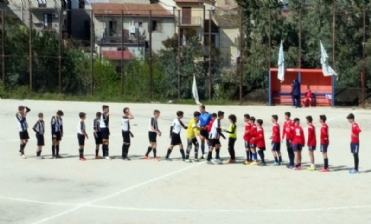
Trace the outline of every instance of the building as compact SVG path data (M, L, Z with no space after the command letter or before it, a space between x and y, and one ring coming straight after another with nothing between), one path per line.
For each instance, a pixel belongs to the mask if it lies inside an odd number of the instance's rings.
M171 12L167 10L159 4L112 3L95 3L91 5L93 12L94 29L96 45L98 52L107 51L117 51L118 47L120 50L122 40L124 44L124 49L128 50L136 57L142 56L149 43L149 28L152 28L152 51L159 51L162 47L162 41L173 36L175 32L174 27L175 18ZM152 13L152 19L150 23L150 10Z

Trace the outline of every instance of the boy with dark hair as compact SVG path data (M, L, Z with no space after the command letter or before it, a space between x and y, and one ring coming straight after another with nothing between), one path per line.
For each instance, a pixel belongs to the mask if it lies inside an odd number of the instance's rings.
M96 147L95 152L95 159L101 159L104 158L99 155L99 147L102 143L102 136L100 126L100 119L102 115L101 111L96 113L96 119L95 117L93 125L94 131L94 135ZM104 151L102 145L102 152Z
M359 163L359 135L361 132L361 130L358 125L354 120L355 120L355 118L354 114L351 113L347 116L348 122L352 124L351 133L351 145L350 143L351 151L352 155L353 153L354 161L354 169L352 169L348 172L351 174L355 174L359 173L358 169Z
M59 110L58 110L55 116L52 117L51 121L52 141L52 159L56 159L61 158L63 157L59 155L59 151L60 141L62 140L63 136L63 125L62 118L64 115L63 111Z
M41 155L43 145L44 147L44 142L45 124L43 118L43 114L41 113L39 113L38 116L39 119L38 120L33 127L33 129L36 133L37 145L37 159L44 159L43 155L42 157Z
M250 126L251 124L250 133L250 138L251 138L249 143L250 151L252 156L252 160L254 160L249 164L252 165L258 165L259 163L258 164L257 159L256 144L255 140L257 133L257 127L255 123L256 118L252 116L251 118L250 116Z
M82 161L86 161L86 159L84 157L84 148L85 138L89 139L88 138L88 134L86 133L86 129L85 122L84 122L86 118L86 113L82 112L79 113L79 118L81 119L78 124L77 129L77 136L79 147L79 160Z
M200 117L200 112L196 111L195 113L194 111L193 117L190 121L188 125L186 134L187 140L187 146L185 162L189 163L192 162L189 158L190 151L192 150L192 143L195 147L195 157L194 161L197 162L199 162L198 155L199 144L195 135L200 136L199 132L199 128L197 125L198 122Z
M256 145L258 149L258 153L261 159L261 161L259 164L259 166L266 166L265 159L265 157L264 152L266 148L265 147L265 143L264 130L262 126L263 125L263 121L262 119L258 119L257 122L257 134L255 139Z
M313 120L312 116L307 116L306 118L308 126L308 139L307 144L309 152L310 162L310 167L307 168L308 171L315 171L315 165L314 152L316 149L316 135L315 126L312 124Z
M249 165L252 160L252 155L250 149L250 143L249 143L251 139L250 131L251 127L250 120L250 116L249 114L245 114L244 117L245 126L244 139L246 154L246 161L244 161L244 165Z
M272 131L272 135L270 138L272 141L272 153L274 157L275 161L273 164L275 166L282 165L282 157L280 151L281 142L280 139L280 128L278 122L278 115L272 115L272 124L273 122Z
M18 123L19 134L20 140L20 148L19 152L20 156L24 159L28 159L27 158L24 154L24 150L28 141L29 137L28 130L27 132L28 124L26 120L27 113L31 111L28 107L24 106L19 106L18 109L18 113L17 111L16 116Z
M205 142L209 145L208 133L207 128L211 120L211 114L205 110L205 105L201 105L199 109L200 109L200 115L199 122L200 132L201 146L202 158L205 153Z
M299 118L295 118L294 120L294 124L292 136L292 144L295 156L295 166L294 170L301 170L301 162L302 158L301 154L302 148L305 143L305 138L304 134L303 129L300 125L300 120Z
M326 115L320 115L321 130L320 133L320 142L321 144L320 149L323 155L324 161L324 168L321 169L320 172L329 172L329 166L328 157L327 153L329 144L329 132L328 127L326 123L327 118Z
M286 139L286 144L289 160L288 168L292 169L293 167L294 169L294 154L291 141L292 136L291 136L293 124L292 120L290 119L291 115L291 113L289 112L285 112L285 121L283 126L282 135L282 141Z
M160 161L157 157L156 152L157 154L156 146L157 148L157 135L161 137L161 133L158 126L158 121L157 121L160 115L160 111L156 109L155 111L154 109L154 115L150 120L148 136L149 138L149 146L147 150L147 152L144 157L144 159L149 160L151 159L148 157L150 152L153 150L154 160L158 162Z
M130 129L130 120L134 119L134 117L130 111L131 110L127 107L126 106L123 110L124 115L123 115L121 124L122 128L123 145L122 146L122 159L125 160L129 160L130 162L130 158L128 156L128 154L131 142L131 138L134 137Z
M217 119L213 122L213 125L210 132L209 136L211 140L211 145L210 149L208 153L207 162L207 164L213 165L213 163L211 160L212 156L212 152L215 147L216 153L216 158L215 162L220 165L222 165L223 164L221 160L220 159L220 150L221 146L219 138L220 138L221 135L225 140L225 136L222 134L221 129L221 121L224 117L224 112L219 110L217 115L218 115Z
M212 113L211 116L211 120L207 128L209 135L210 137L210 133L214 122L217 118L217 114L216 113ZM202 159L207 159L208 155L206 152L201 158ZM211 146L211 140L208 136L209 142L209 150ZM211 158L212 160L212 157Z
M99 125L101 132L102 140L103 146L102 144L103 157L107 160L111 160L111 158L109 156L109 138L110 134L109 125L109 106L107 105L103 105L102 108L103 112L100 119Z
M230 159L226 162L229 163L234 163L236 162L235 151L234 147L237 137L237 128L236 121L237 123L237 118L234 114L230 114L228 118L231 124L230 125L228 130L224 129L223 131L227 133L229 133L228 146L228 151L230 155Z
M184 114L184 112L182 111L177 111L176 116L177 114L177 118L175 119L174 120L171 127L170 128L170 135L171 143L168 149L167 154L165 159L168 161L173 161L169 158L174 146L180 145L179 146L182 157L182 160L185 161L185 154L182 143L180 133L182 128L187 129L187 125L186 127L181 120L183 118Z

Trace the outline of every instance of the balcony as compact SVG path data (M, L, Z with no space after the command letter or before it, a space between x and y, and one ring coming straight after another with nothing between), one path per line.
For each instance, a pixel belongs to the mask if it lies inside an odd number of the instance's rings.
M194 27L201 26L202 22L202 21L201 17L186 17L182 16L179 18L177 19L180 19L180 26L185 27Z

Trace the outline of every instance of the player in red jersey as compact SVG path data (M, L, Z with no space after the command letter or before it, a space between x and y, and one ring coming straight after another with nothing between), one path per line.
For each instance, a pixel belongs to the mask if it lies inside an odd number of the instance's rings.
M302 149L305 144L305 138L303 129L300 125L300 120L299 118L295 118L294 120L294 124L292 134L292 143L295 156L295 166L294 170L301 170L301 162L302 158L301 153Z
M272 124L273 122L272 131L272 135L270 138L272 141L272 153L275 159L274 166L282 165L282 158L280 150L281 143L280 138L280 128L278 122L277 124L278 118L278 116L276 115L272 115Z
M290 120L291 114L290 112L285 112L285 121L283 126L282 137L282 143L285 138L286 138L286 143L289 160L289 163L287 167L291 169L292 168L294 168L294 153L292 148L291 137L293 123L291 119Z
M308 171L315 171L315 165L314 152L316 149L316 137L315 126L312 124L313 120L312 116L307 116L306 118L308 126L308 139L307 144L309 152L310 162L310 167L307 168Z
M310 89L309 84L307 87L307 91L306 91L304 100L302 100L302 103L303 107L309 106L310 108L312 105L312 93Z
M207 130L209 134L211 131L212 125L213 127L213 122L216 120L217 116L217 114L216 113L212 113L211 115L211 119L207 127ZM202 155L201 159L203 159L207 158L207 154L203 154L205 155Z
M358 169L359 163L359 140L359 135L361 132L361 130L358 125L354 120L355 119L354 114L353 115L352 113L347 116L348 121L352 124L351 133L351 145L350 143L351 149L351 153L353 154L354 158L354 169L350 170L349 173L351 174L355 174L359 173Z
M250 150L250 146L249 143L251 138L250 135L250 130L251 126L250 121L250 116L249 114L245 114L244 117L245 126L244 139L246 154L246 162L245 160L244 164L247 165L251 162L252 158Z
M251 138L249 142L250 151L252 156L252 160L254 160L249 164L254 165L259 165L259 162L258 164L257 160L256 143L254 139L256 138L257 132L257 127L255 123L255 117L250 117L250 126L251 124L250 132L250 136Z
M329 143L329 132L328 127L326 123L327 118L326 115L320 115L321 130L320 133L320 140L321 148L320 148L323 155L324 161L324 168L321 169L320 172L329 172L328 156L327 154Z
M261 161L259 164L259 166L266 166L265 159L264 150L265 152L266 146L265 148L265 143L264 130L262 126L263 124L263 120L261 119L257 119L257 132L255 140L258 151L258 153L260 157Z

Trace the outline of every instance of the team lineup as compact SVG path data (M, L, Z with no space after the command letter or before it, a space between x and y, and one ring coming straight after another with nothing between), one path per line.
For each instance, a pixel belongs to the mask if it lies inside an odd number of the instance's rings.
M176 117L172 123L169 134L170 143L164 160L171 161L170 156L175 146L179 147L182 158L187 163L205 160L207 164L212 165L216 164L220 165L224 163L220 157L221 145L220 138L226 139L224 133L228 135L228 150L230 157L225 163L236 163L235 144L237 140L237 117L233 114L227 116L230 124L228 129L222 129L221 122L224 118L224 112L208 113L202 104L199 111L193 112L193 117L186 126L182 121L184 114L181 110L176 113ZM286 112L282 132L278 120L278 115L271 115L272 124L271 149L274 160L273 166L283 165L281 150L281 144L285 143L288 154L288 162L287 167L294 170L302 170L302 151L306 145L309 152L310 164L307 171L316 171L314 153L317 147L316 132L312 116L305 117L308 128L308 135L305 139L303 128L300 124L300 119L296 118L292 120L290 112ZM245 165L253 165L266 166L265 157L266 146L262 119L258 119L245 113L244 118L245 125L243 138L246 154ZM94 121L95 159L112 159L109 155L109 106L104 105L101 112L97 112ZM157 140L162 134L159 128L158 119L160 115L160 110L154 110L153 115L149 121L148 133L149 145L143 159L149 160L153 152L153 161L160 161L157 155ZM25 149L29 139L28 124L26 118L31 109L25 106L19 106L16 115L18 123L20 142L19 155L26 160ZM123 111L121 123L123 141L121 158L129 161L129 149L134 135L131 131L130 122L134 117L127 106ZM59 144L63 137L63 111L59 110L51 120L52 150L52 159L62 158L59 153ZM359 159L359 135L361 130L355 120L354 114L350 113L346 118L351 124L351 136L350 149L354 159L354 168L348 171L351 175L358 173ZM326 123L326 115L319 115L320 125L320 140L319 149L322 154L324 165L320 172L329 172L329 161L327 153L329 146L329 128ZM86 113L80 111L78 115L80 119L77 124L77 136L80 161L85 161L84 152L85 141L88 137L85 123ZM33 127L37 141L37 159L44 159L41 154L44 143L45 128L44 115L39 113L38 120ZM186 130L187 146L184 150L181 138L181 128ZM189 157L194 147L194 160ZM102 146L102 156L99 155L100 146ZM215 151L215 159L213 159L213 151ZM201 154L199 157L199 149L201 149Z

